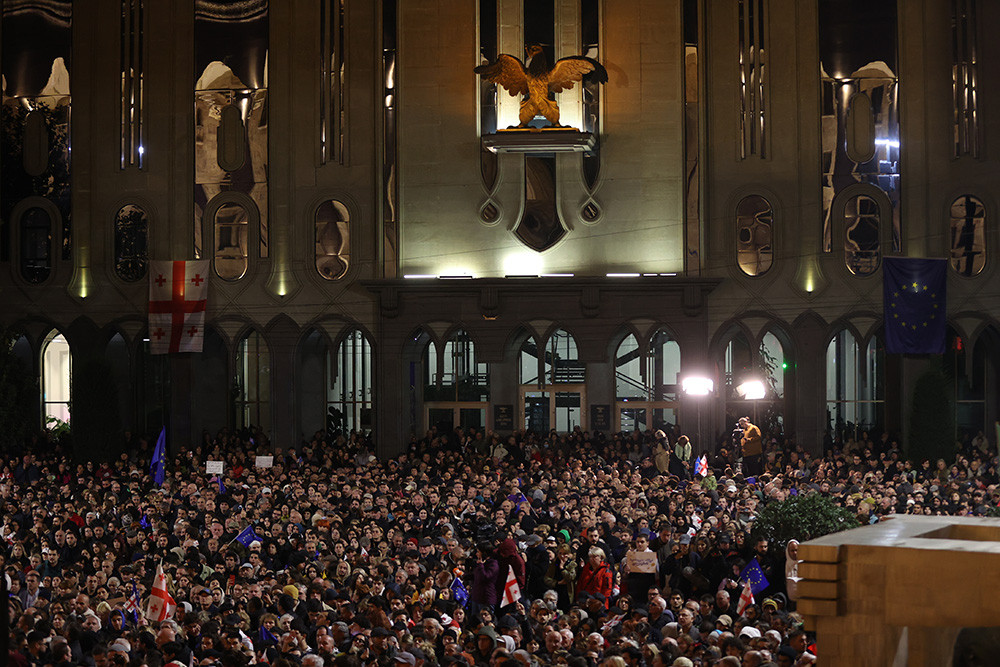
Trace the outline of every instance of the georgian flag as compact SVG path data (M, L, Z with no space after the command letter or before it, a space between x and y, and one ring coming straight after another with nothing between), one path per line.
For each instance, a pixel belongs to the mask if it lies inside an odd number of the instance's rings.
M707 455L703 455L702 457L696 459L695 468L695 474L707 477L708 475Z
M130 614L134 622L138 623L138 616L141 604L138 592L134 582L132 584L132 593L126 601L124 605L124 610Z
M502 602L501 606L505 606L515 604L521 597L519 586L511 565L509 565L508 573L504 589Z
M209 260L189 261L150 261L149 266L149 338L151 354L159 354L202 351L209 272Z
M736 612L738 616L742 616L747 607L754 604L754 597L751 589L751 585L748 580L744 585L738 603Z
M154 582L147 605L146 616L147 620L151 622L161 622L173 616L176 605L175 601L169 593L167 589L166 580L161 564L157 566Z

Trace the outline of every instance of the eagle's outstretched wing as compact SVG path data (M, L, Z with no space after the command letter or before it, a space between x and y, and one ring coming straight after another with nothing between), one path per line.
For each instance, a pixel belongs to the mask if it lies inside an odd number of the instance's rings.
M572 88L574 84L589 75L599 83L606 83L608 79L607 70L596 60L583 56L573 56L559 59L548 75L549 85L549 91L556 93Z
M508 91L511 96L524 95L528 94L528 85L526 68L521 60L514 56L506 54L500 54L494 62L476 67L474 71L490 82L497 83Z

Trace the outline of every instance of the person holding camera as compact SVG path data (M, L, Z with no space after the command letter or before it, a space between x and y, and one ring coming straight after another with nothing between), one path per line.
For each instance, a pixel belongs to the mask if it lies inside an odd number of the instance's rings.
M761 474L763 462L763 445L762 434L759 427L751 423L748 417L741 417L738 422L743 432L740 443L743 455L743 476L757 476Z

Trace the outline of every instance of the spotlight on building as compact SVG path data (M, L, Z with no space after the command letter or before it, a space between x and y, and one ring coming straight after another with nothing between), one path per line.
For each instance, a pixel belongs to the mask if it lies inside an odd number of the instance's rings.
M756 400L763 399L766 394L766 389L764 383L759 380L750 380L741 384L736 387L737 394L747 400Z
M714 389L714 381L710 378L699 376L690 376L682 379L682 388L685 394L692 396L705 396L711 394Z

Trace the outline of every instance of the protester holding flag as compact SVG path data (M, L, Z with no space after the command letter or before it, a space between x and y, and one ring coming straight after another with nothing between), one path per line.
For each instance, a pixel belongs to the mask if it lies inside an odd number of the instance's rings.
M506 584L506 574L509 567L513 572L518 586L520 590L525 590L526 582L526 565L524 560L518 550L516 542L512 538L507 538L501 542L496 552L496 555L499 571L504 577L498 577L498 596L502 597Z
M161 622L172 617L176 606L175 600L168 591L166 577L161 563L157 568L153 584L149 598L147 602L146 619L151 622Z
M476 547L472 557L471 578L469 590L470 614L477 614L483 607L493 612L499 599L498 591L502 588L498 584L500 570L499 565L488 542L482 540Z

